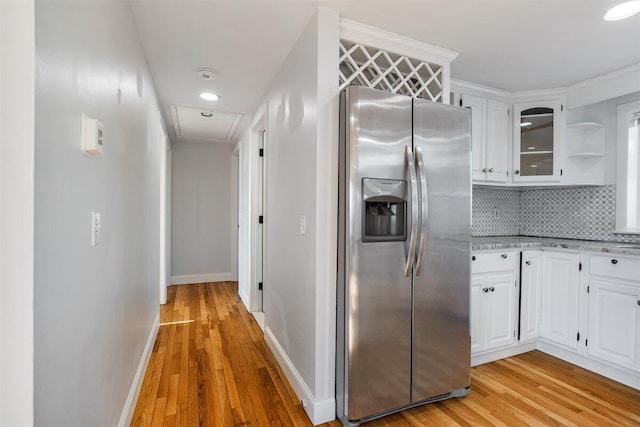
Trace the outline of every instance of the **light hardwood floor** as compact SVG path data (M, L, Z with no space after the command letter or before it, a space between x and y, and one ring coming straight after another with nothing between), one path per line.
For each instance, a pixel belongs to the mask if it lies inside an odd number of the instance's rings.
M134 414L132 426L312 426L301 405L265 343L261 330L237 297L237 285L234 281L204 284L169 287L167 305L161 307L161 325ZM640 392L536 351L525 354L472 368L472 390L467 397L426 405L370 422L365 426L527 426L640 426ZM337 427L341 424L335 421L323 426Z

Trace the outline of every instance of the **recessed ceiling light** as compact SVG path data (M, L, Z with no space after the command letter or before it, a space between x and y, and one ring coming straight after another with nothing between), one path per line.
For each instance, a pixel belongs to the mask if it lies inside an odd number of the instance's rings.
M200 94L200 98L207 101L217 101L219 98L220 97L216 94L208 92L203 92Z
M519 125L522 127L527 127L532 125L534 123L530 122L523 122Z
M633 1L628 1L624 3L618 5L608 10L604 16L604 19L608 21L615 21L627 18L639 12L640 12L640 1L635 0Z

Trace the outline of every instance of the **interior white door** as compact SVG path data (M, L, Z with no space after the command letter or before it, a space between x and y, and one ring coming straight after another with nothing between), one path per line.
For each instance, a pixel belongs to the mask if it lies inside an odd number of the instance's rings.
M167 248L167 229L168 225L167 220L169 206L167 202L167 192L168 184L167 180L168 174L167 161L168 139L161 119L158 115L158 175L159 181L158 185L159 195L159 251L158 253L159 261L158 265L159 269L158 273L159 299L160 304L166 304L167 300L167 285L169 281L167 274L167 258L169 252Z
M259 217L256 219L258 223L257 229L256 266L257 292L256 293L256 311L262 312L264 307L263 303L264 301L263 295L264 279L264 223L265 211L264 190L265 186L264 149L265 145L266 131L262 131L259 138L258 169L257 179L258 177L256 204L257 210Z

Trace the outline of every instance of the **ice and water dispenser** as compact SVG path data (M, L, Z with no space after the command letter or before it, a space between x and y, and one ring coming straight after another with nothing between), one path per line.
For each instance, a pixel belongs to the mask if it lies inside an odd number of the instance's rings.
M363 218L362 242L406 241L406 210L407 206L406 195L407 181L401 180L363 178L362 191L364 205Z

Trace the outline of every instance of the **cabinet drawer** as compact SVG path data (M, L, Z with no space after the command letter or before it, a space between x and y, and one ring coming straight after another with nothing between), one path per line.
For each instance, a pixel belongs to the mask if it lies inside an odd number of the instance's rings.
M590 273L593 275L605 276L609 277L629 280L640 281L640 259L625 258L614 255L591 255L591 260Z
M519 258L519 252L494 252L490 253L485 253L473 254L471 266L472 274L502 271L511 271L517 269Z

